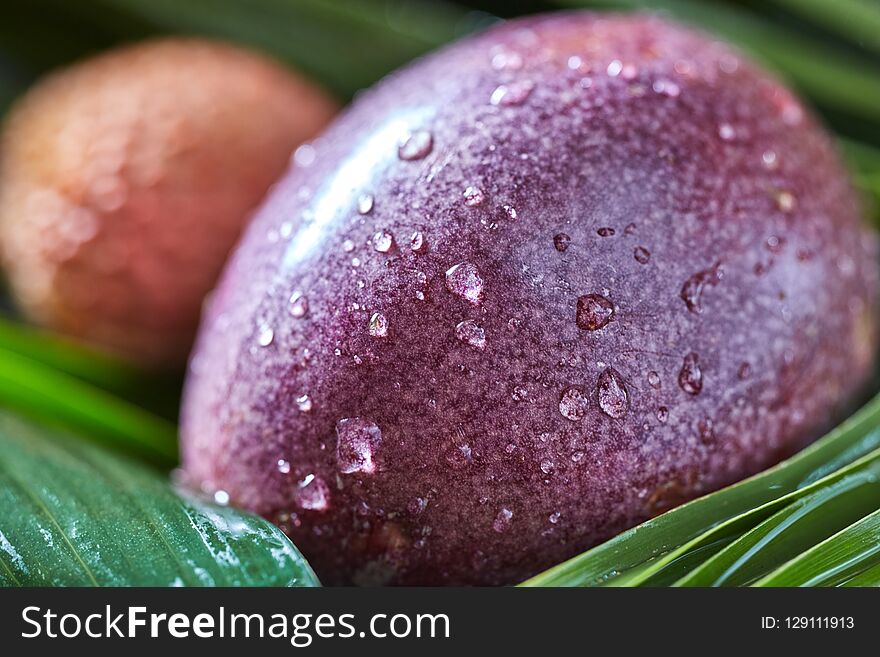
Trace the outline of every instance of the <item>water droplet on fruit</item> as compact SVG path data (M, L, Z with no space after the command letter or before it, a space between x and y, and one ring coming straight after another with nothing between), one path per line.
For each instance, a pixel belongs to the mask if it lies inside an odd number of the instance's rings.
M704 289L708 286L714 286L723 278L723 272L720 267L720 263L717 263L709 268L696 273L687 280L683 285L680 292L680 297L686 304L689 311L697 313L701 313L701 300Z
M540 465L539 465L541 472L548 475L553 473L555 469L555 464L551 461L546 459L541 461Z
M428 504L428 500L423 497L417 497L410 501L407 508L410 513L414 515L418 515L422 513L427 508Z
M303 168L307 168L313 164L316 158L316 153L314 147L309 144L303 144L295 150L293 158L296 165Z
M308 394L304 394L299 396L295 399L298 409L302 412L309 412L312 408L312 402Z
M751 365L747 362L742 362L739 367L737 371L737 375L739 379L743 380L749 377L751 373Z
M372 337L383 338L387 336L388 330L388 322L386 317L382 314L377 312L372 314L370 318L368 327L369 333Z
M666 79L660 79L653 82L652 89L657 93L673 98L680 96L680 87L676 83Z
M775 202L780 211L787 213L792 211L795 207L796 201L795 197L790 192L783 190L775 190L773 194Z
M496 70L519 70L522 66L522 59L519 54L511 51L498 51L493 54L491 62L492 67Z
M427 243L424 235L421 231L417 231L412 234L410 241L410 247L413 252L420 253L424 253L427 249Z
M480 350L484 349L486 345L485 331L472 320L464 320L455 327L455 335L459 340Z
M628 410L629 402L628 392L620 374L609 366L599 376L597 383L597 396L600 409L611 418L618 419L624 416Z
M313 474L309 474L297 483L297 488L294 495L296 503L305 510L324 511L329 507L329 489L324 481L319 477Z
M373 208L374 203L374 199L372 195L366 194L360 196L358 200L357 209L360 214L363 215L370 213Z
M261 327L258 337L258 344L263 347L267 347L273 342L274 336L274 332L272 328L265 325Z
M513 512L506 508L501 508L493 522L493 530L498 533L502 533L506 531L511 523L513 515Z
M643 247L639 246L634 251L634 256L635 260L641 264L646 264L649 262L651 255L649 251Z
M668 419L669 412L667 407L661 406L657 409L656 416L660 423L666 423Z
M229 504L230 498L229 494L224 490L218 490L214 492L213 497L215 503L222 506L225 506Z
M398 147L398 155L401 160L410 161L419 160L427 156L431 151L433 147L433 136L428 130L417 130L408 134Z
M374 249L378 252L383 253L388 253L394 246L394 239L391 233L384 231L378 231L373 236L372 241Z
M609 237L615 235L615 230L610 227L601 227L597 230L597 234L602 237Z
M474 186L468 186L463 193L465 206L473 207L482 203L485 197L481 189Z
M718 134L721 139L725 141L731 141L735 139L736 135L734 128L728 123L721 123L718 128Z
M553 239L554 245L557 251L562 252L566 251L572 239L566 233L560 233L555 235Z
M341 419L336 423L337 445L337 465L340 472L347 474L358 472L368 474L375 472L376 466L374 459L375 452L381 443L382 438L380 429L376 424L364 418L355 417Z
M283 474L288 474L291 469L290 463L286 460L282 459L279 459L276 465L279 472Z
M660 388L661 384L660 376L657 372L652 370L648 372L647 377L648 383L654 388Z
M516 401L522 401L528 398L528 391L525 387L521 386L514 386L512 393L512 398Z
M289 311L292 316L296 318L303 318L308 312L309 308L309 304L307 299L302 292L295 291L291 296L289 300Z
M612 302L604 296L597 294L590 294L579 297L577 301L576 314L576 322L579 328L591 331L600 329L607 325L612 319L614 315L614 306Z
M515 208L510 205L506 204L502 205L502 209L509 220L514 220L517 218L517 212Z
M684 392L693 395L699 394L702 388L702 372L698 360L698 354L691 352L685 356L683 362L678 378L679 385Z
M446 287L452 293L468 301L473 304L478 304L482 301L484 283L476 266L472 263L464 262L455 265L445 272L445 277Z
M526 80L499 86L493 91L490 97L490 102L492 105L511 106L516 106L522 104L530 95L534 88L534 82Z
M353 251L355 247L355 245L353 241L349 239L345 239L342 243L342 248L344 252L349 253Z
M608 76L615 77L620 74L623 68L623 63L619 60L613 60L608 66L606 70Z
M562 394L559 404L560 413L569 420L574 421L581 420L586 414L589 406L588 399L576 388L569 388Z
M777 156L775 152L771 150L766 150L762 155L762 161L764 166L769 170L775 170L778 166L778 161Z

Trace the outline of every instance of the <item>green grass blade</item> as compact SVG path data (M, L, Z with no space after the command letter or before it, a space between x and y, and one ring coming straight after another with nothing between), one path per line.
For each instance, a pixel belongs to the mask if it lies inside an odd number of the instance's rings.
M880 452L877 457L843 477L838 477L807 495L802 495L697 567L677 582L677 586L742 586L750 583L802 552L812 547L877 508L880 502Z
M756 586L880 586L880 509L878 509L800 555L782 565L756 582Z
M86 437L163 466L172 466L177 460L176 426L171 423L125 401L70 376L15 353L0 349L0 406L18 411L47 423L70 429Z
M175 494L161 477L153 471L91 445L50 432L0 412L0 586L315 586L318 582L305 560L278 528L267 521L227 507L219 507Z
M822 40L781 26L731 5L690 0L556 0L558 5L568 7L586 7L621 10L647 9L659 12L726 38L782 74L821 107L844 112L849 115L874 123L880 122L880 77L871 63L833 48Z
M236 0L103 0L104 4L151 22L159 29L174 32L193 32L235 40L264 50L319 80L343 97L347 97L415 57L454 38L467 28L469 14L451 4L419 1L402 8L398 4L386 2L361 2L354 0L252 0L248 2Z
M880 587L880 563L878 563L864 570L860 573L841 583L840 586L845 587Z
M779 509L765 505L815 483L836 470L852 463L880 446L880 396L875 398L823 438L791 458L753 477L683 505L622 533L614 538L542 573L525 582L525 586L593 586L626 581L618 579L625 576L641 583L690 551L727 538L737 537ZM630 571L639 568L643 569L635 578ZM718 528L711 536L706 533L714 528Z
M880 54L880 5L862 0L802 0L770 0L770 4L774 4L784 8L792 14L809 20L825 29Z

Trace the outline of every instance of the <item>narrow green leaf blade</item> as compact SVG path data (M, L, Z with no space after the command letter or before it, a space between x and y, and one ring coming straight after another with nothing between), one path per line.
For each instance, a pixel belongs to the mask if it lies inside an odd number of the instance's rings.
M783 565L756 582L756 586L880 586L880 509L878 509Z
M783 508L697 567L677 582L677 586L740 586L749 584L785 562L817 544L877 508L880 503L880 455L843 477L838 478L797 499Z
M56 586L60 585L109 586L304 586L317 585L317 580L305 560L280 530L269 522L233 509L211 505L177 495L152 471L90 445L56 436L7 414L0 414L0 586Z

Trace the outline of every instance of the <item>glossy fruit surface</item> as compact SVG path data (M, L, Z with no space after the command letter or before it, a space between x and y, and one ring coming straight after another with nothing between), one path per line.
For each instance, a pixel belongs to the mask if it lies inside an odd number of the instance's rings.
M0 235L3 257L14 295L29 316L43 324L115 351L148 366L182 366L196 330L203 296L211 289L239 232L270 185L284 169L295 146L314 135L334 115L335 103L311 84L257 54L225 45L198 40L171 39L144 43L110 52L62 71L41 82L17 104L4 128L0 166Z
M303 550L325 583L496 584L517 582L671 506L756 472L815 438L855 401L871 371L875 344L877 279L875 239L859 225L859 209L827 135L788 90L727 47L655 18L564 14L508 22L409 66L365 94L319 140L299 152L300 166L279 183L229 264L203 322L186 390L183 427L183 465L194 482L277 521Z

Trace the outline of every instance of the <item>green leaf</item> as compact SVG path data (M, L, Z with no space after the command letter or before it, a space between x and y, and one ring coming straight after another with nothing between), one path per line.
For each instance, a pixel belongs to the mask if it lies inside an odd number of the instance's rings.
M418 1L409 3L351 0L202 0L103 0L103 4L150 22L158 29L174 32L192 32L231 39L259 48L321 81L342 96L348 96L373 83L387 73L431 49L451 40L476 23L474 17L451 3Z
M69 585L133 586L204 585L233 586L314 586L318 582L304 559L279 529L269 522L233 509L211 505L175 494L154 472L97 448L29 425L7 414L0 414L0 586L46 586Z
M793 501L746 533L684 576L676 584L680 586L739 586L748 584L774 568L813 546L876 509L880 498L880 452L875 452L876 456L861 461L833 474L810 487L813 491L807 494L785 496Z
M45 423L73 430L85 437L147 460L158 465L171 466L177 461L177 431L175 425L145 410L70 376L21 355L0 349L0 407L10 408L38 419Z
M522 585L529 586L573 586L628 585L645 582L652 577L651 584L669 583L682 575L675 568L690 564L687 554L699 549L704 555L714 553L792 501L781 499L818 482L880 447L880 395L826 436L784 462L748 479L683 505L622 533L608 541L534 577ZM671 569L661 579L656 577L663 568Z
M880 509L878 509L800 555L789 561L756 582L757 586L877 586L880 582Z

